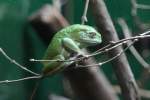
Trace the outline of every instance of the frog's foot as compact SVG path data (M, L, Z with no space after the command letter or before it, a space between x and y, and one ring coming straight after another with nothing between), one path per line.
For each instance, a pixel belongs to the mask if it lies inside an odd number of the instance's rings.
M83 54L79 54L76 56L78 60L76 61L85 61L90 57L87 55Z

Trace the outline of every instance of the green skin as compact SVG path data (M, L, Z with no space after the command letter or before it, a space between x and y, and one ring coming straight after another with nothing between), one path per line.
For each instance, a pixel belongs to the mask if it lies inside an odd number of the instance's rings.
M56 33L49 45L47 50L43 58L45 60L55 60L59 59L60 60L68 60L71 55L75 55L75 54L84 56L84 54L81 49L84 48L98 44L100 44L102 41L101 36L93 27L85 25L76 24L65 28ZM43 76L46 76L51 75L64 69L65 67L63 66L67 66L70 65L71 62L42 62L44 65L43 72Z

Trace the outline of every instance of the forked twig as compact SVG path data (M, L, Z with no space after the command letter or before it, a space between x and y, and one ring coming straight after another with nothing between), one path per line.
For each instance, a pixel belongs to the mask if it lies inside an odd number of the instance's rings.
M32 74L38 76L36 75L41 75L39 74L38 74L28 69L24 66L23 66L10 57L8 56L2 48L0 48L0 52L4 55L4 57L12 63L16 65L22 69Z
M87 15L86 17L87 13L89 4L89 0L86 0L84 11L81 19L81 24L83 24L84 26L85 22L89 21L87 19Z

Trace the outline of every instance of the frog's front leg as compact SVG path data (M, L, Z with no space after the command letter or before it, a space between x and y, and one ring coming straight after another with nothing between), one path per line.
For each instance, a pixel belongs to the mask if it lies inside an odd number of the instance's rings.
M78 65L79 64L81 60L83 61L87 59L89 57L87 56L82 52L80 48L79 49L80 44L76 43L76 42L69 38L63 38L62 41L62 46L66 51L70 53L70 57L69 58L74 60L77 67ZM81 57L82 59L80 59ZM77 59L79 60L76 60Z
M69 53L71 54L69 55L84 55L80 48L79 47L80 44L69 38L63 38L62 41L62 47Z

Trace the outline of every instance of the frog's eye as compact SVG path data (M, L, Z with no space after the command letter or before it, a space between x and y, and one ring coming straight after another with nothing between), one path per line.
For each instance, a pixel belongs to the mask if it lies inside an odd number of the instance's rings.
M90 32L89 35L90 38L94 38L96 34L95 32Z

